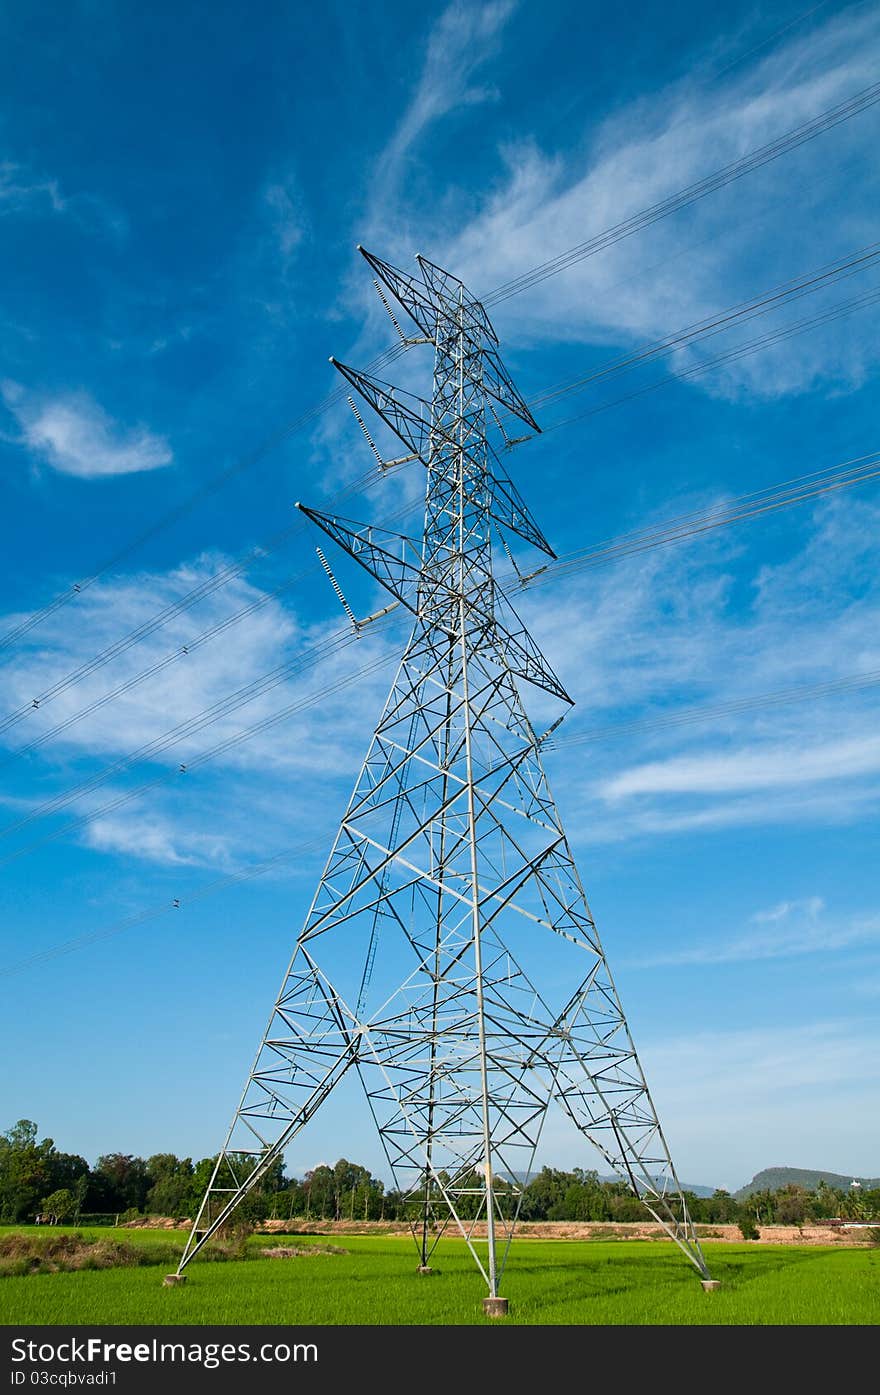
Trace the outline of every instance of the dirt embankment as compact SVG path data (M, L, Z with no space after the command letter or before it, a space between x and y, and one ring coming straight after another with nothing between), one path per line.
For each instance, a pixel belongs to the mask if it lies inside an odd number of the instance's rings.
M557 1222L520 1222L517 1228L518 1238L577 1240L666 1239L663 1229L650 1222L613 1223ZM267 1234L397 1236L410 1234L409 1226L403 1222L292 1219L269 1219L257 1226L257 1232ZM749 1243L770 1244L869 1246L874 1243L870 1234L864 1229L846 1230L819 1224L760 1226L760 1240ZM702 1241L742 1242L742 1235L737 1224L697 1224L697 1237ZM192 1224L191 1220L152 1216L125 1222L122 1228L141 1228L171 1230L188 1230ZM486 1223L476 1223L473 1228L473 1237L485 1239ZM449 1235L455 1235L455 1227L449 1226Z
M519 1222L516 1235L521 1239L606 1240L643 1239L667 1239L666 1233L660 1227L650 1222L610 1223L554 1222ZM290 1220L266 1220L258 1228L261 1232L333 1235L408 1235L410 1229L405 1223L390 1222L306 1220L294 1218ZM838 1230L825 1225L805 1225L801 1227L794 1225L760 1226L760 1240L749 1243L772 1244L868 1246L873 1242L865 1230ZM702 1241L742 1242L742 1235L737 1224L697 1224L697 1237ZM486 1238L486 1223L477 1223L473 1228L474 1237ZM453 1227L449 1227L449 1234L455 1234Z

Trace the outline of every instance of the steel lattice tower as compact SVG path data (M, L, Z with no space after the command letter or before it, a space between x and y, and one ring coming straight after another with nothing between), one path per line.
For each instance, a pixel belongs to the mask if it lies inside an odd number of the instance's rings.
M496 335L484 309L456 278L419 256L413 277L363 251L391 314L383 284L417 325L416 342L434 347L433 393L430 404L336 362L336 368L428 471L422 541L303 508L304 512L415 616L413 628L179 1267L178 1275L350 1071L361 1081L397 1186L419 1205L414 1231L423 1272L440 1235L451 1221L466 1240L488 1288L487 1312L507 1311L497 1288L549 1105L554 1099L708 1281L704 1260L542 764L541 745L553 728L536 732L522 703L521 684L537 686L565 712L571 700L512 608L493 571L492 545L510 531L551 557L555 556L488 440L488 417L517 417L531 432L539 429L500 360ZM484 1241L461 1212L476 1210L487 1231Z

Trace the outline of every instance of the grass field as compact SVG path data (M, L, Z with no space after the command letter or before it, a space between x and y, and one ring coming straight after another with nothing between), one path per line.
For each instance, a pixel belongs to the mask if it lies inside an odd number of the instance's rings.
M183 1248L182 1232L104 1231L84 1234L136 1243L157 1259L142 1266L0 1278L0 1320L5 1324L266 1324L303 1325L486 1324L481 1308L484 1286L462 1241L444 1238L431 1261L439 1272L427 1278L416 1275L417 1255L409 1237L332 1237L348 1254L317 1254L284 1259L250 1258L189 1266L187 1284L167 1289L160 1284L172 1249ZM709 1244L708 1264L723 1286L719 1292L704 1294L695 1273L672 1245L656 1242L524 1241L514 1245L501 1290L511 1303L510 1324L729 1324L733 1325L870 1324L880 1322L880 1250ZM322 1237L254 1237L249 1243L249 1254L269 1245L323 1245Z

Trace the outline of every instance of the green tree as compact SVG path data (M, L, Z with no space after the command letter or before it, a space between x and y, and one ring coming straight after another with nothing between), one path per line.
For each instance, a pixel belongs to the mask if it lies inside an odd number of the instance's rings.
M754 1192L742 1202L743 1208L748 1210L754 1217L757 1223L772 1224L776 1218L776 1193L768 1189Z
M149 1186L147 1166L142 1158L119 1153L100 1156L91 1177L87 1200L87 1210L97 1212L122 1212L130 1210L143 1211Z
M0 1222L17 1223L32 1218L39 1211L41 1198L53 1188L52 1159L56 1152L52 1139L46 1138L37 1142L37 1124L30 1120L21 1119L7 1133L0 1135Z
M146 1194L145 1205L148 1212L154 1215L177 1217L188 1214L191 1204L191 1194L194 1169L191 1158L180 1159L170 1153L151 1155L146 1164L149 1188Z
M776 1220L781 1223L801 1225L807 1219L809 1210L809 1197L804 1188L795 1184L790 1184L776 1191L775 1210Z
M719 1224L735 1222L740 1214L740 1205L730 1192L724 1189L716 1189L711 1197L702 1199L699 1209L700 1218L710 1223Z
M42 1211L44 1215L50 1216L55 1223L63 1222L75 1210L76 1200L70 1190L65 1188L56 1190L45 1198L42 1203Z

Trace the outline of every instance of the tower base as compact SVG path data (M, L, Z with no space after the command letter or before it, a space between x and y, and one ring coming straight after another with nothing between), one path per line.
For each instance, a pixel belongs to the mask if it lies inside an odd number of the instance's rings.
M179 1274L168 1274L163 1279L163 1286L173 1286L186 1283L186 1276Z
M704 1291L709 1292L718 1290L722 1287L720 1281L712 1279L706 1279L701 1281L701 1286Z
M497 1296L489 1296L482 1300L483 1311L488 1316L495 1318L507 1316L509 1311L509 1302L506 1298Z
M420 1276L429 1276L435 1273L434 1269L430 1266L426 1265L420 1265L417 1271Z

